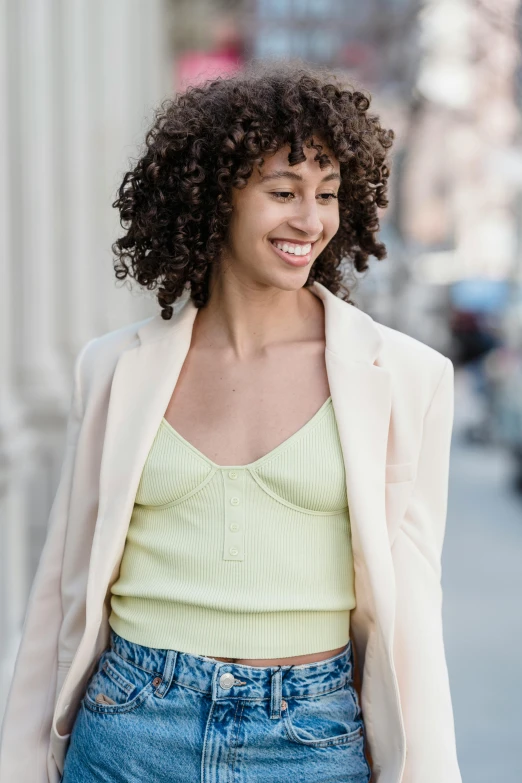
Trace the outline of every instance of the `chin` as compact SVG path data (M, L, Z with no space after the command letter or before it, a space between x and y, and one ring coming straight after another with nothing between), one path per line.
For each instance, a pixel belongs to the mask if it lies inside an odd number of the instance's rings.
M270 281L267 281L269 285L284 291L296 291L302 288L306 284L309 274L309 268L306 269L294 270L290 273L278 275L274 275Z

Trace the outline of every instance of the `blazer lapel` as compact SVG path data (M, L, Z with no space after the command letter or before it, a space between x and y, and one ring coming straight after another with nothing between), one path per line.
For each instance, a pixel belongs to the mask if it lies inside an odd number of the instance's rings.
M117 363L112 381L100 474L98 521L93 541L93 551L87 590L87 623L99 624L102 616L102 603L106 593L117 576L136 493L145 461L175 386L190 346L193 323L197 314L197 309L189 298L173 315L170 321L164 321L160 315L155 316L138 329L139 343L122 353Z
M350 635L353 640L362 684L360 694L367 735L372 751L372 768L377 775L386 760L386 780L400 780L405 756L405 737L398 689L393 659L393 645L395 610L395 578L387 527L385 497L386 459L391 412L392 386L390 372L376 363L382 346L381 333L371 317L354 307L345 303L323 286L315 284L312 291L321 298L325 307L326 344L325 359L331 394L344 458L355 576L356 607L350 615Z
M367 638L368 622L379 624L391 644L394 598L394 579L385 518L385 466L391 403L391 383L388 371L374 364L381 345L380 333L370 316L341 300L320 283L314 283L310 290L324 302L326 341L325 362L345 464L357 593L357 608L353 614L353 631ZM118 572L134 501L143 466L175 386L190 346L197 309L188 296L168 322L156 315L138 330L139 344L123 352L118 361L112 383L100 478L99 516L94 540L87 594L87 625L101 623L103 601Z
M311 289L323 302L325 309L326 348L325 359L328 378L345 465L346 481L353 549L357 605L351 616L351 623L355 638L361 639L360 647L363 652L371 623L378 626L391 646L393 628L395 593L394 575L386 522L385 501L386 458L391 408L391 379L389 371L373 363L379 354L382 343L381 335L372 318L352 305L348 305L322 285L317 283Z

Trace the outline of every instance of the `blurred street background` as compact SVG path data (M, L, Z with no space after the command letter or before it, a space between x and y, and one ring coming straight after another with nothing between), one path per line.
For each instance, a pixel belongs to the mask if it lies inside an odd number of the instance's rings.
M332 67L372 94L372 108L395 133L389 207L383 214L381 234L389 255L350 281L356 302L377 320L416 337L452 358L456 369L456 403L446 541L443 558L445 639L454 705L459 757L464 783L522 782L522 60L522 0L146 0L0 0L0 367L0 717L4 707L30 589L61 467L75 355L90 338L157 312L155 296L115 283L110 246L120 233L117 211L110 206L130 161L136 159L159 101L211 77L235 72L252 58L296 56Z

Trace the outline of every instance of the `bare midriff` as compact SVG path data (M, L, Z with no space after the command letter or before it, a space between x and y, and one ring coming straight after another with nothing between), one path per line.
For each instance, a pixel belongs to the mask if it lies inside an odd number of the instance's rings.
M250 659L230 658L210 656L205 657L211 657L215 660L258 667L264 667L281 666L298 665L316 662L332 657L340 653L344 650L346 645L332 650L297 656L272 659Z

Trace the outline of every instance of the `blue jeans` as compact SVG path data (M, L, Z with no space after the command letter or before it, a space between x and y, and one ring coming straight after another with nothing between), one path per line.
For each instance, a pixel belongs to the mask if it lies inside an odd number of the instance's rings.
M353 654L350 640L340 654L319 662L283 667L256 667L218 661L209 657L138 645L119 636L111 628L110 647L103 652L88 683L77 714L65 760L62 783L260 783L280 783L287 780L302 783L368 783L371 775L364 751L365 731L357 692L353 685Z

